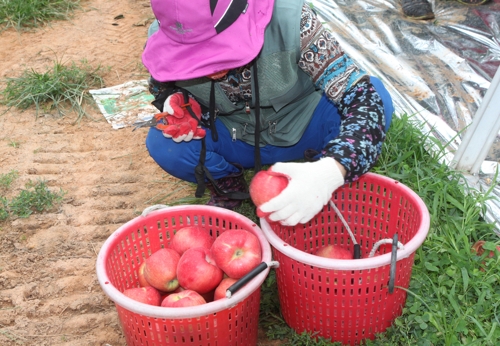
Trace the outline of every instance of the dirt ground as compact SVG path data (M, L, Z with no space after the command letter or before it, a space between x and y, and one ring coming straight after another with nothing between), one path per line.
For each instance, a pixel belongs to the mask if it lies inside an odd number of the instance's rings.
M66 191L62 205L53 212L33 215L25 219L12 219L0 224L0 345L74 346L81 345L125 345L114 303L103 292L97 280L95 269L96 257L103 242L121 225L134 218L162 194L166 194L179 187L179 181L163 172L148 155L144 143L146 135L145 129L132 132L130 128L113 130L96 107L89 112L97 121L86 119L76 125L72 124L76 117L58 118L50 114L43 114L36 119L34 109L23 111L12 109L0 116L0 175L15 170L20 174L12 189L15 195L29 181L45 180L51 189ZM56 59L78 62L85 58L91 65L105 67L104 79L107 87L138 79L144 79L148 76L141 62L141 54L147 33L147 25L153 18L148 0L89 0L82 2L85 11L76 13L71 21L58 21L32 32L20 33L12 29L0 33L0 79L19 76L24 69L31 68L44 72L51 67ZM193 195L188 187L171 198ZM272 345L261 336L263 345ZM123 19L114 19L119 15L124 15Z

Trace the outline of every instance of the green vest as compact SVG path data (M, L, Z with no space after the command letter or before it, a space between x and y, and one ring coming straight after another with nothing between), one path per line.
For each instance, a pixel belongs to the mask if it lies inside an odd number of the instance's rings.
M265 32L264 46L256 61L258 65L258 78L260 102L260 147L268 144L279 146L288 146L296 144L303 134L322 95L322 91L316 89L309 75L299 68L298 63L300 56L300 21L303 2L298 1L282 0L276 0L272 19ZM255 146L255 106L254 102L255 96L254 78L252 78L252 98L249 115L245 109L245 101L233 104L224 93L219 84L215 82L215 106L219 112L218 117L228 129L233 137ZM208 107L211 85L211 80L205 77L190 80L175 82L178 86L186 89L195 96L200 103ZM252 75L254 70L252 66Z

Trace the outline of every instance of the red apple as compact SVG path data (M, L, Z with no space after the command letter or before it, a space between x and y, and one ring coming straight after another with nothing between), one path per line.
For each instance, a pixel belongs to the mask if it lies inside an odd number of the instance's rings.
M205 300L206 302L210 302L214 300L213 298L214 296L214 290L211 291L206 293L200 294ZM180 286L175 290L175 291L162 294L161 297L162 297L161 299L163 302L163 299L169 295L174 293L178 293L185 290L186 289Z
M210 233L205 229L201 227L197 226L189 226L181 228L177 231L171 241L170 247L176 251L181 255L188 249L198 247L203 247L209 249L213 243L214 239Z
M238 281L237 279L229 278L224 278L215 290L214 296L214 300L217 300L225 298L227 289L236 282Z
M161 303L161 307L187 307L201 305L206 303L205 299L198 293L192 290L185 290L180 292L171 294L166 297Z
M139 266L138 271L138 279L140 287L146 287L151 286L147 281L144 276L145 261Z
M209 249L198 247L189 249L181 256L177 268L177 277L180 285L187 290L193 290L201 294L207 293L215 289L221 281L223 277L223 272L216 264Z
M216 264L229 277L237 279L242 277L260 264L262 260L261 245L257 236L250 232L242 229L231 229L222 233L217 237L212 246L211 251Z
M328 245L318 249L315 254L316 255L322 257L334 259L353 259L353 253L352 253L348 250L338 245Z
M163 248L155 252L145 261L144 276L146 280L150 285L163 292L170 292L175 290L179 285L176 272L180 256L174 249Z
M150 286L146 287L132 288L126 289L123 293L124 295L132 299L142 303L156 306L160 306L161 302L161 296L158 290Z
M280 173L274 172L271 170L262 170L255 174L255 176L253 177L249 187L249 191L251 198L253 202L257 207L257 217L265 217L268 215L262 212L259 207L263 204L279 194L288 184L288 178L284 175Z

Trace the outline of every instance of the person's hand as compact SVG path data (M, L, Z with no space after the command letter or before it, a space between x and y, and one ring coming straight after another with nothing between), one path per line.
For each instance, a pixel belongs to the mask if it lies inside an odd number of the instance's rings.
M165 120L166 124L158 124L156 127L161 130L165 137L170 138L176 142L187 141L194 139L200 139L204 137L207 132L199 126L199 121L192 117L188 111L187 106L190 105L192 110L197 118L201 120L201 108L198 102L190 97L188 105L184 103L184 97L182 93L178 92L169 96L164 103L163 112L154 117L158 120L162 118Z
M287 187L277 196L260 206L260 210L265 213L269 213L268 219L272 221L277 221L284 225L291 226L310 221L328 202L331 198L333 193L336 189L344 184L345 170L332 158L326 157L315 162L295 163L277 163L271 167L272 171L281 173L287 176L289 180Z

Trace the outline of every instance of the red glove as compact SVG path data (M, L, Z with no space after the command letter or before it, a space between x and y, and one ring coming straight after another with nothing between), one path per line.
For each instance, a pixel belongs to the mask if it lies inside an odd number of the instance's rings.
M186 107L190 105L192 110L198 119L201 119L201 108L198 102L190 97L187 104L184 103L184 97L182 93L178 92L173 94L168 97L164 104L163 113L155 115L156 120L164 119L165 124L158 124L156 127L162 131L164 136L168 138L172 138L173 141L178 142L184 141L188 142L192 139L200 139L204 137L206 133L199 125L197 120L192 117Z

